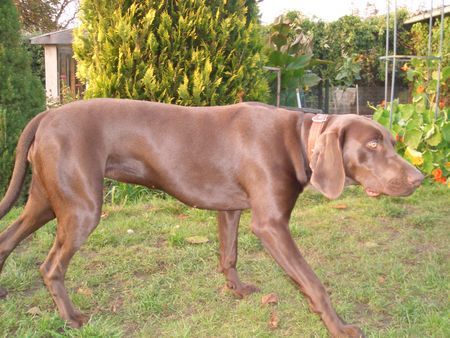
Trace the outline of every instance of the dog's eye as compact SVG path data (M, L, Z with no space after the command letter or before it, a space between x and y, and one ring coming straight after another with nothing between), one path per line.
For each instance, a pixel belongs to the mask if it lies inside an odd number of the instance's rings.
M367 147L371 149L376 149L378 145L378 141L376 140L372 140L374 141L371 141L367 143Z

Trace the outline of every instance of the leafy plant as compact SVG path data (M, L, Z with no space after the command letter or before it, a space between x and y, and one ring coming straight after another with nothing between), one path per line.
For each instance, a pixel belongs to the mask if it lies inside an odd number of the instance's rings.
M449 72L450 60L450 17L446 17L444 20L444 37L442 47L442 57L441 64L443 73L443 79L441 83L440 96L440 100L445 101L445 105L450 105L450 87L449 76L444 72ZM428 75L432 75L429 80L433 82L429 85L436 87L437 73L437 61L424 62L419 60L413 60L411 66L413 67L407 69L407 76L410 81L414 76L419 82L415 85L416 90L420 85L429 90L430 88L422 83L428 81ZM417 55L427 55L428 51L428 39L429 33L428 24L418 23L411 28L411 40L414 45L413 52ZM441 24L440 20L436 20L432 28L432 34L431 53L434 55L439 55L440 33ZM420 77L417 73L424 73L426 70L426 76ZM427 70L431 70L429 74Z
M335 79L339 82L337 83L343 85L346 87L350 87L354 85L356 81L361 79L360 73L361 71L361 66L359 63L356 55L350 57L345 57L341 66L337 70L338 72Z
M312 54L312 41L313 37L311 32L305 31L299 26L298 17L287 16L281 15L276 19L275 23L271 25L269 35L269 44L268 63L270 66L279 67L281 71L281 99L284 105L292 105L293 96L296 88L300 88L307 89L318 84L321 79L319 76L307 69L310 65ZM271 88L276 87L277 78L274 75L271 79Z
M413 84L412 104L398 104L397 100L393 103L392 122L392 132L397 141L397 151L409 161L436 181L450 185L450 109L443 100L436 102L436 84L439 79L442 88L448 86L450 78L450 66L444 67L438 80L436 72L431 72L433 78L428 81L428 68L432 63L413 58L410 65L403 65L402 70L407 72L407 77ZM375 111L374 119L389 128L389 111L382 106L374 107ZM438 115L435 119L435 110L437 104Z
M285 16L295 21L295 25L312 36L311 51L313 55L311 63L311 70L323 79L328 79L332 85L338 85L336 77L340 67L347 56L358 55L357 61L361 68L359 84L366 86L382 85L384 78L384 62L379 61L379 56L385 54L385 43L386 21L385 15L377 15L366 18L350 15L342 17L335 21L326 23L315 18L310 19L295 11L287 12ZM412 54L410 50L411 40L409 30L403 23L409 13L405 10L398 10L398 30L397 53L402 54ZM391 15L390 24L391 30L393 26L393 15Z

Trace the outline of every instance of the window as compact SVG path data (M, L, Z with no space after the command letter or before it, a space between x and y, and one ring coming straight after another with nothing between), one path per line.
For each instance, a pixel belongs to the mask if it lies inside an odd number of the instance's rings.
M81 96L83 91L83 86L76 77L76 61L73 57L73 51L71 46L58 46L58 72L59 76L58 81L59 94L62 101L67 97L71 97L75 98Z

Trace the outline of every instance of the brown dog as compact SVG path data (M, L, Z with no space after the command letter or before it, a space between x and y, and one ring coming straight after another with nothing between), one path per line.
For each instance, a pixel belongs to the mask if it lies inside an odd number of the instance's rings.
M73 305L64 286L64 277L71 259L97 225L101 214L104 177L164 190L186 204L200 208L218 210L220 250L220 267L234 293L241 297L257 290L254 286L242 283L236 271L237 249L237 231L241 210L252 208L252 230L260 239L266 249L299 287L308 300L312 311L318 313L332 335L358 337L364 335L358 327L344 323L335 312L324 287L301 255L289 231L288 222L297 197L309 182L327 197L336 198L341 194L346 178L361 184L370 196L381 194L404 196L411 194L423 179L423 175L394 152L392 137L387 130L371 120L352 115L332 116L312 122L313 115L255 103L245 103L220 107L184 107L139 101L111 99L97 99L71 103L36 116L23 131L18 144L15 165L10 185L0 205L0 217L4 216L16 201L22 186L28 162L32 163L33 173L29 197L23 212L16 221L0 234L0 271L7 257L19 242L56 216L58 222L55 242L40 270L61 316L73 327L79 327L87 320Z

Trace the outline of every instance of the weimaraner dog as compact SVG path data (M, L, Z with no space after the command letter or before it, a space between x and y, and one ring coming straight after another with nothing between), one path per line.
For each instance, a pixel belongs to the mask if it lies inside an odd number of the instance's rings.
M19 139L14 169L9 187L0 205L0 218L9 211L19 196L29 161L33 170L29 197L21 216L0 234L0 271L7 257L22 240L52 219L57 218L56 239L46 259L40 267L43 279L62 317L73 327L79 327L88 319L75 309L64 286L64 277L71 259L100 221L104 177L163 190L188 205L199 208L217 210L220 246L220 269L224 273L228 287L240 298L257 290L254 286L241 282L236 271L237 251L237 233L241 210L250 208L252 212L251 229L267 250L306 296L312 311L319 315L333 337L359 337L364 335L357 326L347 324L336 314L326 290L302 256L289 231L288 222L297 197L309 183L329 198L336 198L343 192L345 181L349 179L363 186L369 197L383 194L395 196L409 196L424 179L421 173L396 154L390 133L380 125L366 118L353 115L317 115L277 108L259 103L246 103L214 107L185 107L140 101L113 99L95 99L75 102L39 114L29 122ZM0 293L6 296L4 288Z

